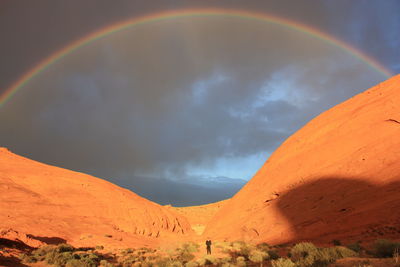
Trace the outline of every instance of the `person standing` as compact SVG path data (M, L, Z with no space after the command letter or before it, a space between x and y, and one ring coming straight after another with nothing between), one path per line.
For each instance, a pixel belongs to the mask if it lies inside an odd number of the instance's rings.
M206 242L207 254L211 254L211 247L212 243L210 239L206 240Z

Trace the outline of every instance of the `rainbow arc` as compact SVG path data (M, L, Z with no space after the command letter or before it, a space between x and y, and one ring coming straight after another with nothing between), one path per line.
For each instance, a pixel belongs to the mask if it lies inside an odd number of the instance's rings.
M175 11L170 11L160 12L135 18L114 24L101 29L75 41L50 55L37 64L31 69L24 74L0 95L0 108L9 100L22 88L31 80L53 64L76 50L85 46L95 41L114 33L119 32L132 27L150 23L178 18L191 17L206 17L221 16L239 18L250 20L255 20L278 25L298 31L335 46L343 50L352 56L360 60L384 76L389 77L393 75L390 70L373 58L365 54L361 51L350 45L332 36L317 29L295 21L269 14L239 10L223 9L187 9Z

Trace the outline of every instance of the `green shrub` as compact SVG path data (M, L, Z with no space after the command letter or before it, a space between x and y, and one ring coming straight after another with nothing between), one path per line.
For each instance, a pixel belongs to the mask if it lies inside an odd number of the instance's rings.
M22 254L20 255L19 256L19 257L23 263L36 263L37 261L38 260L34 257L26 254Z
M98 266L98 262L99 263L96 259L88 257L84 257L80 259L76 259L68 260L65 265L67 267L94 267Z
M269 258L269 257L268 253L258 250L253 250L255 251L251 251L249 256L249 260L256 263L261 263L265 260Z
M315 258L315 263L317 263L313 265L326 265L326 264L335 262L338 259L349 257L354 257L358 255L357 253L345 247L340 246L336 246L336 247L323 248L319 248L317 254Z
M333 245L336 246L341 246L341 241L336 239L335 238L332 242Z
M348 248L341 246L337 246L333 248L330 249L335 250L337 257L336 259L351 257L355 257L358 256L358 253Z
M363 249L362 248L359 242L354 242L356 243L348 244L346 247L358 253L361 253L359 252Z
M248 259L250 253L252 249L251 246L242 241L234 241L232 245L233 249L232 252L234 252L237 256L241 256L245 258L246 259Z
M268 253L270 259L272 260L276 260L280 258L279 254L274 250L270 250L266 252Z
M303 242L298 244L297 244L293 247L292 247L290 251L291 255L291 259L299 266L303 267L304 266L313 266L318 254L318 249L314 244L307 242Z
M186 251L190 253L193 253L198 252L199 246L198 244L191 242L187 243L184 243L182 246L182 250Z
M400 248L400 243L399 243L384 239L378 239L380 240L376 240L373 247L373 255L376 257L383 258L387 258L392 257L395 251L395 250Z
M34 257L37 261L41 261L45 260L46 255L51 252L56 248L56 246L50 245L46 246L43 246L35 250L31 253L32 257Z
M65 266L72 267L80 266L85 267L93 267L98 266L100 260L99 256L93 253L86 253L78 250L71 246L67 244L62 244L58 246L51 245L49 246L44 246L32 251L30 255L22 256L23 260L30 263L44 261L48 264L63 267Z
M183 262L184 263L188 262L194 259L195 257L194 255L186 251L181 252L178 256L177 259Z
M219 264L222 264L220 265L227 263L232 263L233 258L230 256L225 256L227 257L219 258Z
M190 261L186 263L185 266L186 267L197 267L200 265L195 261Z
M311 243L299 243L292 248L290 252L291 258L296 265L302 267L311 267L328 266L329 264L334 262L338 259L348 257L353 257L358 255L357 253L345 247L340 246L325 248L318 248Z
M268 243L262 242L264 243L260 243L256 245L256 247L257 249L262 251L267 252L271 249L271 247Z
M204 256L197 261L198 262L200 266L216 264L217 263L217 259L214 257L210 255L206 255Z
M178 260L171 260L168 264L167 266L170 267L183 267L183 264Z
M105 260L101 260L100 263L100 267L114 267L114 264L110 263L109 262Z
M134 249L130 248L128 248L121 251L122 256L123 255L127 255L133 253L134 253Z
M222 252L229 254L231 257L235 258L239 256L243 256L246 260L248 259L251 252L251 251L256 250L256 247L252 245L246 243L242 241L234 241L236 242L228 243L224 242L219 244L218 247L222 248Z
M240 256L236 258L236 265L239 266L246 266L246 261L245 257L241 256Z
M197 252L199 247L199 245L194 243L184 243L180 248L176 249L176 253L174 257L177 260L181 261L182 263L186 263L194 259L196 257L191 253Z
M276 260L272 260L271 263L272 267L295 267L295 263L293 263L290 259L284 258L280 258Z
M55 249L55 251L58 253L67 252L71 252L75 251L74 247L70 246L72 245L66 244L62 244L58 245Z
M138 260L135 256L131 255L130 256L123 258L120 262L123 267L129 267L133 265L134 263L138 261Z
M60 253L55 250L50 252L45 256L45 260L48 264L52 264L58 266L65 266L69 260L70 261L71 261L77 258L76 257L72 252L62 252ZM80 258L78 257L77 257L78 259Z
M76 259L71 259L73 260L69 260L65 265L67 267L78 267L82 266L82 264L80 260Z
M156 266L164 267L168 267L171 261L169 258L160 257L156 259L155 258L155 262Z
M303 242L305 243L300 243L296 245L292 248L290 252L291 254L291 258L296 265L300 267L322 267L327 266L331 263L335 262L337 259L350 256L355 256L356 253L348 249L343 247L323 248L318 248L311 243Z

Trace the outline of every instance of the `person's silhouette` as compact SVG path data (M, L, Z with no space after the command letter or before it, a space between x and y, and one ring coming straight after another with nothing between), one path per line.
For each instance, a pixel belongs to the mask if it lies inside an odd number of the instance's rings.
M211 247L212 243L210 239L206 240L206 242L207 254L211 254Z

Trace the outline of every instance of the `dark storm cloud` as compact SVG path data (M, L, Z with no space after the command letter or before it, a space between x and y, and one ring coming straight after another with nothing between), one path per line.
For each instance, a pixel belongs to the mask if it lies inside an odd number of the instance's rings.
M224 177L207 177L204 181L196 177L182 181L177 181L169 179L165 179L158 177L154 177L126 176L128 177L118 179L119 185L129 188L134 188L143 197L150 199L155 199L159 203L163 205L172 204L175 206L188 206L206 204L229 198L242 188L245 183L245 181L238 179L232 179ZM194 183L190 181L196 181Z
M354 4L349 5L349 1L333 1L327 0L325 2L327 9L331 11L326 14L327 22L327 29L335 35L359 48L367 54L371 55L392 70L395 74L400 73L400 52L398 48L400 45L400 35L399 31L400 23L400 2L395 0L390 1L358 1ZM338 19L337 14L340 14L340 19Z
M346 52L298 32L264 23L235 19L207 18L169 20L162 23L152 23L112 35L80 49L52 66L34 79L0 111L0 134L2 145L10 147L13 151L46 162L106 178L160 203L181 205L203 203L229 197L244 183L236 179L224 179L223 185L216 183L214 178L221 175L211 173L225 167L219 163L221 159L234 162L262 154L268 155L274 151L282 141L319 113L382 80L382 76ZM299 8L293 18L318 14L310 20L319 20L327 25L332 22L322 15L327 5L318 4L306 7L298 3ZM121 17L128 16L124 9L152 10L151 6L136 3L131 5L124 1L122 6L110 9L110 15L122 13ZM102 20L100 15L108 5L99 1L98 11L86 15L92 18L89 24ZM283 5L271 0L269 7L284 13ZM66 35L72 36L77 22L70 22ZM264 5L249 0L247 5L251 8ZM229 178L246 178L239 171ZM243 164L231 169L249 168Z
M174 10L182 8L211 7L228 8L250 10L272 14L310 25L337 36L379 59L399 72L398 60L400 56L397 48L399 44L399 36L398 31L400 20L398 15L400 3L396 0L377 1L373 0L366 1L326 0L303 0L299 1L285 0L276 0L262 1L256 0L236 1L228 0L214 1L172 0L168 1L160 0L147 1L133 0L120 0L117 4L104 0L76 0L64 1L42 0L34 1L12 0L3 0L0 4L0 30L2 37L0 44L0 57L3 61L0 65L0 93L25 72L51 53L88 34L111 24L144 14L153 13L164 10Z

